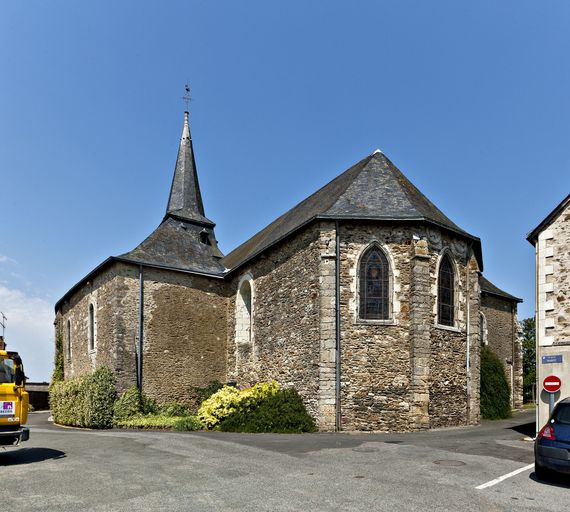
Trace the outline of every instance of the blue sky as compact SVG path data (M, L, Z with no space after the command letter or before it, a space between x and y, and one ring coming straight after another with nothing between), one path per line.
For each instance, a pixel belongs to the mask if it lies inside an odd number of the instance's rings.
M533 315L533 250L524 237L570 192L569 124L570 120L570 4L567 0L391 1L257 1L83 2L33 0L0 3L0 311L7 313L9 346L22 352L33 380L49 379L52 367L53 305L70 287L105 258L131 250L159 224L165 209L182 123L184 82L189 81L192 89L191 127L207 216L217 223L216 236L226 253L361 158L379 147L453 222L482 239L486 276L501 288L526 300L519 308L519 318Z

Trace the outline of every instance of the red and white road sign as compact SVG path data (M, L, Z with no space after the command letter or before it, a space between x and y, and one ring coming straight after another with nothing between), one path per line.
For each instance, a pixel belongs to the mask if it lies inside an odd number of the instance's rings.
M552 375L547 377L546 377L543 382L543 386L544 390L550 393L554 393L560 390L561 386L562 383L560 378L556 376Z

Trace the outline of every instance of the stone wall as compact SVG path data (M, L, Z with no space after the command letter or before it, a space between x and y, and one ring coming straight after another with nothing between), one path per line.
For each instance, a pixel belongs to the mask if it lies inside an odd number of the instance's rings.
M363 225L342 223L340 227L341 278L341 405L343 430L387 430L402 431L410 429L410 380L411 374L409 325L410 249L411 233L401 228L394 229L376 224ZM358 278L357 273L359 257L372 243L378 243L389 258L393 275L392 298L399 306L392 308L392 318L388 321L366 321L357 319Z
M539 235L539 282L541 286L539 292L539 327L541 336L541 344L545 346L555 343L570 343L570 256L570 205L565 211L561 212L548 228Z
M64 373L66 378L71 378L87 373L91 373L96 367L105 366L115 369L119 354L123 347L116 344L117 324L118 317L124 311L116 309L120 300L118 290L127 269L125 265L115 263L102 270L96 277L82 285L66 302L62 304L57 316L56 329L63 335ZM89 304L94 306L95 344L95 350L89 350Z
M518 335L517 305L514 301L496 296L483 293L481 300L481 312L485 315L486 323L486 341L489 347L501 360L505 366L505 375L510 388L513 407L518 408L522 407L522 347Z
M478 267L465 242L422 227L389 227L378 224L341 223L341 349L342 428L346 430L381 430L402 431L441 426L451 426L478 422L479 337L477 329L479 312ZM357 310L358 286L357 273L359 258L371 243L378 244L388 256L392 267L392 315L389 321L367 321L359 319ZM456 266L456 325L450 328L436 325L437 268L444 249L448 251ZM470 302L471 380L466 372L467 336L467 298ZM467 272L470 277L469 294L466 289Z
M340 250L341 430L405 431L478 422L479 341L478 336L479 300L476 263L464 241L421 227L392 227L376 223L340 223ZM241 387L275 378L282 386L297 388L322 430L333 430L336 426L336 270L335 223L325 221L313 224L252 260L225 280L144 267L144 325L143 384L145 392L158 400L186 401L189 386L204 386L213 380L237 382ZM117 372L120 390L136 383L136 348L138 337L139 267L115 262L72 296L58 314L58 325L63 326L65 351L65 329L69 318L72 325L72 358L66 358L66 376L79 375L105 363ZM371 243L381 246L391 265L391 319L367 322L358 318L358 259ZM456 265L456 325L450 328L436 325L437 266L445 249ZM239 288L246 280L251 287L251 324L246 314L247 293L236 324L236 299ZM88 352L88 303L96 307L96 351ZM467 318L471 331L471 375L467 375ZM467 292L467 273L471 284Z
M149 268L144 269L144 327L143 388L146 393L159 401L174 400L186 403L190 386L205 386L212 381L226 382L226 350L227 334L226 330L227 300L225 294L225 285L222 280L185 273Z
M171 400L187 402L189 386L203 386L214 380L226 382L226 315L227 301L224 283L220 280L183 273L145 267L143 271L144 282L143 363L143 390L150 396L160 401ZM92 281L82 286L58 312L57 323L63 334L65 361L65 377L69 378L93 371L98 366L108 366L114 370L117 377L119 392L136 384L136 349L138 341L139 295L139 266L115 263L103 271ZM88 349L88 309L90 302L95 305L96 345L94 352ZM71 321L71 358L67 357L67 321Z
M273 247L235 273L229 283L228 331L228 378L243 386L274 379L284 386L297 388L312 415L317 416L318 407L320 347L319 300L319 229L314 226L300 232L286 241ZM242 343L236 345L235 303L240 281L246 275L250 277L252 292L252 317L251 346Z
M436 321L437 315L436 306L437 258L431 258L431 274L433 286L432 332L431 337L432 356L430 364L430 400L429 409L431 427L444 427L477 424L480 418L479 404L480 358L479 323L479 311L480 297L478 281L478 266L475 259L462 250L452 250L451 254L456 266L456 304L455 311L456 321L453 327L437 325ZM454 248L454 241L444 238L441 246ZM469 371L467 371L468 363L468 347L469 349ZM469 326L469 340L466 332Z

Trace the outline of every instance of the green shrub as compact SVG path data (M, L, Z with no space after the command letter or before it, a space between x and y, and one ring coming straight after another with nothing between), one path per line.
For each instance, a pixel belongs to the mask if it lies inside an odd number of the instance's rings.
M180 431L189 431L200 430L202 426L198 419L193 416L186 416L182 417L158 415L138 415L119 420L115 420L115 426L122 428L157 429L174 429Z
M163 416L174 417L181 417L190 416L190 410L186 406L175 401L168 401L163 403L158 406L159 411L158 414Z
M175 419L177 420L174 424L174 429L178 431L194 431L204 429L199 419L195 416L188 415L183 417L177 418Z
M198 411L198 417L201 422L206 428L211 429L216 428L220 422L224 420L232 414L238 411L248 412L254 409L260 402L268 397L277 393L280 389L279 385L275 380L268 383L260 383L241 391L234 387L229 386L225 386L203 402Z
M120 395L114 405L114 419L115 421L129 418L142 413L142 404L141 395L136 386L132 386Z
M264 432L287 433L313 432L317 430L314 419L309 415L301 398L295 389L284 389L265 398L253 410L240 409L230 415L218 425L218 429L223 431L244 432L252 432L257 433Z
M225 386L218 381L210 381L208 385L204 387L189 386L189 402L191 411L196 412L203 401L207 399L222 388Z
M481 350L481 365L480 406L481 416L486 419L501 419L510 417L512 413L511 409L510 392L505 373L505 369L503 364L497 355L492 352L486 345Z
M49 399L50 407L55 423L66 425L99 429L111 428L113 423L113 411L116 398L116 381L114 375L110 369L102 367L91 374L82 376L71 380L53 383L50 389Z

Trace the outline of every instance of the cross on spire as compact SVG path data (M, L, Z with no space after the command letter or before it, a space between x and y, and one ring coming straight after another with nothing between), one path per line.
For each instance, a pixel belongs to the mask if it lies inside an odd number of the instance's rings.
M185 92L182 98L186 106L186 111L190 110L189 109L189 102L191 101L190 92L190 88L188 83L186 83L185 86Z

